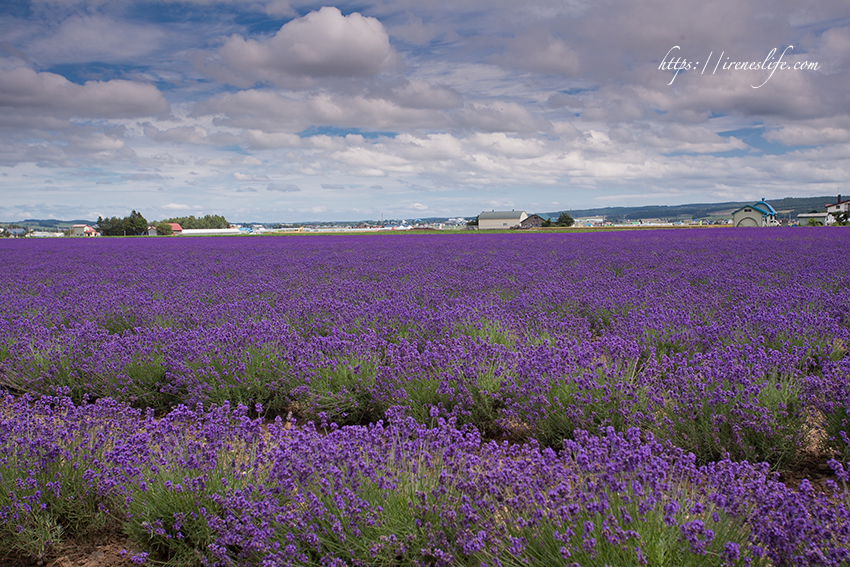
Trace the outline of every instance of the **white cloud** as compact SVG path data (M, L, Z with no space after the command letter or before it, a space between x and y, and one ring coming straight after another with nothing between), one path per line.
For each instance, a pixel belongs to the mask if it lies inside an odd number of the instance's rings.
M398 57L390 45L387 32L377 19L363 16L356 12L343 16L339 9L327 6L284 24L272 39L265 40L246 39L236 34L229 37L219 51L223 66L217 70L213 67L207 68L229 82L243 87L262 82L293 86L308 85L316 78L329 77L366 77L376 75L397 64Z
M543 73L555 73L563 75L576 75L580 70L581 66L577 52L561 39L553 37L549 34L548 30L531 28L513 40L512 39L506 55L495 59L511 66L515 66Z
M267 191L282 192L300 192L301 190L297 185L293 184L282 184L270 183L266 188Z
M39 73L24 67L18 67L11 70L0 70L0 120L14 122L22 116L27 116L36 125L56 125L52 120L66 120L73 117L111 119L118 118L134 118L166 115L170 110L170 105L159 90L153 85L123 80L90 81L82 85L72 83L60 75L46 72Z
M98 61L102 62L125 61L151 54L164 40L166 35L160 27L147 24L143 25L118 20L100 15L77 15L65 19L54 32L31 47L31 54L39 59L58 63Z
M259 174L247 174L239 172L234 172L233 175L234 178L239 181L269 181L269 177L267 175Z

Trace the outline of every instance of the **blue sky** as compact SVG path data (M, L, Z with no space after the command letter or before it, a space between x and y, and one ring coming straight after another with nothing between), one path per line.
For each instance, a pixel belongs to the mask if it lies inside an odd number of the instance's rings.
M850 21L845 0L719 0L711 3L692 0L545 0L522 3L506 0L303 2L292 0L32 0L0 3L0 222L27 218L92 219L141 211L148 219L221 213L233 221L341 220L473 216L482 210L512 208L541 212L597 207L724 201L850 193ZM786 63L784 70L754 69L756 65Z

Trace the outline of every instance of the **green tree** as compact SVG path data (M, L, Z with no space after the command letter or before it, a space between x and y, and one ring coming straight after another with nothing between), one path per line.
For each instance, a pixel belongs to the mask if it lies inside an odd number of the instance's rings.
M173 234L173 229L169 223L163 221L156 223L157 236L165 236Z
M148 223L144 216L133 209L130 216L125 217L124 221L126 234L139 235L145 234L148 227Z
M834 212L830 213L834 218L836 226L846 226L850 225L850 212Z
M193 214L187 217L178 217L166 219L163 222L175 223L180 224L183 229L210 229L229 228L230 224L224 216L218 215L206 215L200 218L196 218Z
M543 227L552 227L553 225L551 218L548 218L544 220L541 225Z
M116 217L110 217L105 219L101 217L99 217L96 225L99 232L104 236L120 236L124 234L123 220Z
M562 212L559 216L557 222L557 226L565 227L569 227L573 226L575 222L573 218L566 212Z
M107 236L140 235L147 231L147 220L137 211L133 210L129 216L122 218L114 217L106 218L98 217L97 226L98 230L102 235Z

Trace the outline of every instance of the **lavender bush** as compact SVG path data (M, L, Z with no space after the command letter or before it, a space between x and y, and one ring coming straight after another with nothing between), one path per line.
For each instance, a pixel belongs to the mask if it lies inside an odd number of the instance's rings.
M32 398L2 400L3 470L19 479L4 479L4 499L0 504L0 538L7 548L45 555L60 537L86 528L77 521L87 515L128 534L133 545L153 560L178 565L518 565L531 563L693 565L838 565L848 560L848 496L838 491L831 495L805 488L796 493L772 478L765 466L723 460L700 468L693 456L632 429L620 434L610 427L599 436L580 431L558 452L535 445L482 440L476 428L437 418L431 427L391 410L389 422L363 426L294 427L279 418L270 423L248 417L248 408L214 407L207 411L178 407L160 419L106 400L78 406L64 396ZM68 467L81 472L65 480Z

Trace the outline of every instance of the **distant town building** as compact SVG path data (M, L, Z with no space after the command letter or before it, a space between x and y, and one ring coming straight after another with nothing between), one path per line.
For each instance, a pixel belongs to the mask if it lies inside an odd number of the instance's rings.
M763 199L759 202L745 206L733 212L733 226L738 227L755 227L778 226L779 224L776 218L776 211Z
M797 215L800 223L806 223L812 220L816 221L816 224L827 226L836 223L836 215L850 214L850 199L842 200L840 193L834 203L825 205L826 211L807 213Z
M27 236L34 238L56 238L63 237L66 235L62 232L38 231L33 231Z
M529 216L520 222L520 227L524 229L531 228L537 228L542 227L545 220L544 218L536 214L529 215Z
M521 224L528 216L525 211L515 211L493 211L480 213L478 217L478 230L497 229L506 229L521 226Z
M230 228L221 228L215 229L211 228L207 229L184 229L179 233L174 233L188 236L193 235L199 236L200 235L205 235L209 236L213 235L217 235L240 234L240 229L235 227Z
M88 225L84 224L76 224L71 226L70 232L70 236L75 237L82 237L84 236L89 237L97 235L97 231L92 227Z
M835 203L829 204L826 205L827 213L832 214L850 213L850 199L841 200L841 194L839 194Z

